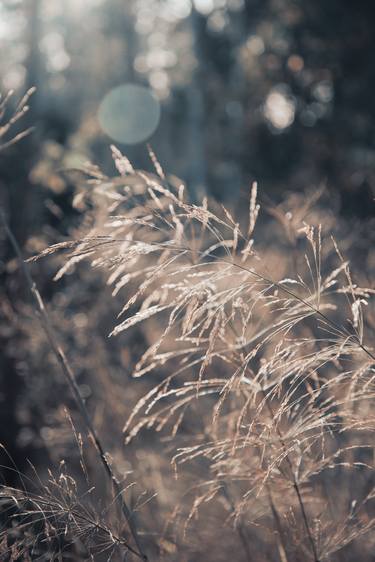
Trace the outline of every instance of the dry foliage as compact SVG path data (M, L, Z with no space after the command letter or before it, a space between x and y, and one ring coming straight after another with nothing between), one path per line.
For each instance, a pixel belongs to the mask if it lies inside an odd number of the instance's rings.
M30 88L22 98L16 105L10 116L7 115L8 107L10 105L10 101L14 93L11 89L2 99L0 95L0 140L4 137L9 139L3 141L0 145L0 152L16 143L29 134L33 130L30 128L22 131L17 134L12 134L12 130L20 119L22 119L29 110L28 102L35 91L35 88Z
M275 220L276 245L257 242L256 227L259 210L256 183L250 188L248 212L237 217L219 204L205 200L200 204L190 203L183 184L174 177L167 177L151 151L157 175L134 170L129 161L113 146L113 156L120 177L108 178L92 165L87 166L88 184L76 196L75 205L84 211L81 228L74 239L47 247L36 259L64 250L69 254L56 275L57 280L84 260L103 272L115 297L124 299L110 337L120 336L131 330L142 333L147 345L132 368L133 384L143 392L129 413L126 386L111 394L111 409L123 417L124 456L151 438L161 480L169 476L163 460L170 459L177 478L169 480L158 507L143 508L137 530L147 529L146 549L153 552L149 559L172 560L244 560L293 562L301 560L349 560L360 553L360 560L371 561L374 544L375 508L373 431L375 427L374 404L375 357L370 338L374 326L370 311L374 288L358 286L337 241L331 236L329 221L316 222L315 197L298 200L296 208L280 207L269 209ZM4 534L3 547L30 553L28 535L22 534L24 528L35 528L35 520L44 522L43 538L52 525L54 537L75 536L95 557L99 547L111 549L107 559L122 555L121 548L129 544L118 529L114 530L100 513L77 496L65 472L36 496L5 488L1 493L5 503L22 507L17 533L23 535L9 547ZM142 485L142 467L132 466ZM158 481L153 481L154 492L158 492Z

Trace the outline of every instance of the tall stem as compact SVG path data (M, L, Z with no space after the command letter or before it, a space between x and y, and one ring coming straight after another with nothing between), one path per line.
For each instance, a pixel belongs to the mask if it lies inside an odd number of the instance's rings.
M262 392L266 406L270 414L271 419L281 444L292 477L293 487L297 496L298 501L302 517L308 538L314 558L314 562L320 562L315 542L312 534L307 515L307 513L301 491L293 469L293 466L288 453L284 438L275 420L275 416L267 395L262 388Z
M146 562L148 559L141 546L137 530L132 519L132 514L123 496L122 491L105 454L101 441L91 419L83 399L73 371L63 350L59 343L56 335L51 323L43 300L32 277L27 264L23 259L21 250L16 239L13 234L6 221L3 211L0 209L0 218L10 242L15 252L18 257L29 289L34 301L37 316L46 335L52 350L60 366L65 379L70 389L83 420L85 426L94 443L104 469L112 484L116 500L127 522L128 526L137 548L139 552L132 550L138 557Z

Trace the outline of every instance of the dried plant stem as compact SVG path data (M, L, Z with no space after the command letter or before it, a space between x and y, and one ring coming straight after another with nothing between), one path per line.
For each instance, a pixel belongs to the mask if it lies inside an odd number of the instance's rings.
M246 560L249 562L252 560L251 551L248 543L248 539L242 522L240 520L236 527L236 529L243 547L244 552L246 556ZM224 497L230 505L231 510L234 515L235 511L235 506L225 481L223 481L221 491Z
M272 423L278 436L280 442L293 480L293 487L296 493L301 513L314 557L314 562L320 562L317 553L316 545L311 532L303 499L297 480L296 480L293 468L283 436L275 420L275 416L268 396L264 389L262 388L261 392L272 421ZM271 491L267 485L267 491L271 509L280 537L281 543L285 552L285 545L284 545L282 529L280 519L272 498ZM236 331L231 322L230 325L231 329L236 333Z
M266 488L268 499L273 517L275 521L276 527L279 534L280 545L282 549L285 559L287 555L287 550L279 514L278 513L272 497L272 494L268 483L266 483ZM242 528L239 527L239 534L242 541L244 544L245 552L250 554L244 533ZM268 399L268 396L262 388L262 393L267 406L271 409ZM229 325L234 334L238 337L238 334L232 322L229 322L228 326ZM260 453L258 450L259 458L262 458ZM272 420L274 420L274 416L272 414ZM283 443L283 449L285 446ZM224 492L226 489L224 487ZM233 508L234 511L234 505Z
M232 265L249 273L261 280L282 291L306 306L326 323L339 333L346 333L347 337L354 339L359 348L372 360L375 361L375 355L364 345L356 334L350 334L346 329L341 327L332 320L327 317L319 308L311 304L305 299L281 284L253 270L235 262L230 262L224 259L220 259L223 263Z
M307 535L314 558L314 562L321 562L319 558L316 546L309 523L302 493L294 472L292 462L291 462L283 436L275 420L275 415L273 411L272 406L269 401L266 393L262 388L262 393L266 406L268 410L274 427L276 431L283 450L285 454L285 458L291 473L293 485L297 498Z
M286 456L285 457L288 465L291 471L293 482L293 487L296 493L302 516L308 537L314 557L314 562L320 562L315 544L310 527L301 491L293 470L292 464L281 432L277 425L272 407L264 390L262 390L266 406L269 411L273 424L277 433ZM316 307L281 284L270 279L258 273L252 269L247 268L236 263L234 265L273 285L284 292L302 303L310 309L326 323L339 332L343 332L343 329L330 319ZM347 333L348 337L354 338L359 348L371 359L375 362L375 357L366 346L363 345L358 336Z
M116 500L127 522L130 531L136 545L138 551L130 549L136 556L146 562L148 558L142 549L137 531L132 519L132 514L124 498L119 484L107 459L105 452L82 397L72 369L64 352L59 343L51 323L42 298L32 277L27 264L23 258L21 250L16 239L8 225L3 211L0 208L0 218L10 242L19 260L29 289L34 300L37 316L47 337L52 350L59 364L79 410L86 428L94 443L104 469L112 484Z
M283 558L288 562L287 557L287 547L282 526L279 515L275 506L270 488L267 482L266 484L266 488L269 502L273 516L279 535L279 539L280 541L279 546L279 550L282 549Z
M122 546L135 555L139 557L139 553L125 541L114 533L98 520L89 517L79 512L73 508L66 508L61 505L56 506L61 509L61 513L67 513L65 514L88 524L97 530L108 536L112 542ZM55 515L56 511L51 506L47 500L39 496L35 498L28 495L26 499L38 508L43 510L43 517L46 517L48 514ZM17 500L18 489L8 488L9 492L12 492L8 495L2 494L1 498L6 498L12 501ZM32 513L29 509L28 514Z

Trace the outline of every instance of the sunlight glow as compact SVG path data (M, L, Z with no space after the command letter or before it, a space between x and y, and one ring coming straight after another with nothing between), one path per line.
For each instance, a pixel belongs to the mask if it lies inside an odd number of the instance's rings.
M100 105L98 113L98 120L103 131L115 141L127 144L137 144L145 141L153 134L159 124L160 116L160 104L150 89L134 84L124 84L113 89L105 96Z

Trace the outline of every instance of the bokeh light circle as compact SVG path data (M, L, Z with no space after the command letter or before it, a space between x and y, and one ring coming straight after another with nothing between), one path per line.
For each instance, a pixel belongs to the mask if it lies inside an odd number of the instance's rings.
M98 115L99 124L104 132L115 141L126 144L135 144L140 143L148 139L154 132L159 124L160 116L160 104L158 100L148 88L134 84L124 84L113 89L106 95L99 106Z

